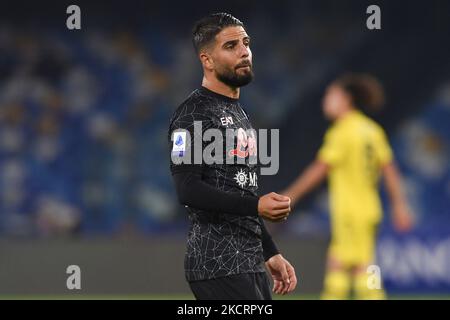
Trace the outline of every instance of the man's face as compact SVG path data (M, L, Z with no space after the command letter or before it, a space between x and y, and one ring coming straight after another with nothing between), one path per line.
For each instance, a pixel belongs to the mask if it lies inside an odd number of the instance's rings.
M251 82L253 78L252 63L252 54L250 48L250 38L243 27L239 26L232 26L224 29L218 34L216 36L216 40L209 51L212 63L212 68L215 75L220 81L232 87L239 87L244 86Z
M342 114L350 103L350 99L347 93L338 85L332 84L326 90L323 100L323 106L322 106L325 117L330 120L334 120L339 117L340 114Z

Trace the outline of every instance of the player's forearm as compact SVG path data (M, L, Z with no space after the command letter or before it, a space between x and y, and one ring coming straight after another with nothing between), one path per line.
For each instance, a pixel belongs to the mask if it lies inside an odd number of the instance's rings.
M304 173L299 176L291 185L287 190L281 193L290 197L293 204L294 204L303 196L311 191L322 182L325 178L328 172L328 165L318 160L316 160L306 169Z
M174 180L178 197L180 203L196 209L201 209L213 213L225 213L246 216L258 216L258 197L250 196L241 196L238 194L225 192L213 187L201 180L201 173L187 172L181 172L173 175Z
M261 225L262 231L262 243L264 259L266 261L268 260L275 255L279 254L278 248L277 247L272 239L271 235L268 232L265 226L263 219L260 218Z
M405 203L404 194L402 188L401 182L401 178L396 166L393 162L391 162L383 167L383 176L385 184L392 206L401 205Z

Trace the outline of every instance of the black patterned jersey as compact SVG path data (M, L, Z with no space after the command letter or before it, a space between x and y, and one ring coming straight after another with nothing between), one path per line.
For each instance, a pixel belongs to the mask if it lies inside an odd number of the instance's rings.
M177 109L171 118L169 130L169 141L171 153L171 174L186 171L201 172L202 180L209 185L223 192L238 194L242 196L257 196L258 182L256 155L257 151L256 136L249 119L238 100L221 95L202 87L193 92ZM191 223L188 235L185 259L185 273L188 281L203 280L244 273L265 272L261 235L261 219L257 216L247 216L237 215L232 212L210 212L187 206L187 212ZM219 133L223 139L213 147ZM210 161L206 161L204 155L210 156Z

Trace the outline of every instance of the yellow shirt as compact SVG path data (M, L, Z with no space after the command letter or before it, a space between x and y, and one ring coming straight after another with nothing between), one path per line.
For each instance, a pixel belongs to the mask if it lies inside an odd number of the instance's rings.
M330 166L329 178L330 200L331 212L334 217L344 217L355 222L362 221L378 222L382 215L382 208L378 190L378 183L379 173L382 166L392 161L392 152L382 128L375 122L359 111L353 110L333 124L328 130L325 136L324 142L318 154L318 159Z

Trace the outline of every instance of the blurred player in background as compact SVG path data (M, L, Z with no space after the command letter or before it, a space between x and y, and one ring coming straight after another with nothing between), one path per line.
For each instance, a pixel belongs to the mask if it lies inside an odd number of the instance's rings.
M326 117L333 122L325 136L324 142L318 153L317 158L282 194L290 197L293 205L320 183L325 177L329 176L331 223L331 242L328 252L327 268L324 283L323 299L344 299L348 297L352 289L357 299L382 299L386 296L382 289L376 290L368 288L367 282L368 278L367 267L374 262L376 235L377 228L382 217L382 208L377 184L380 173L382 175L389 195L392 209L392 218L394 226L400 232L408 231L412 226L412 219L402 190L400 175L394 163L392 152L383 130L378 124L363 114L360 108L375 111L384 104L384 92L380 83L370 75L360 74L347 74L337 79L327 88L323 102L323 110Z

